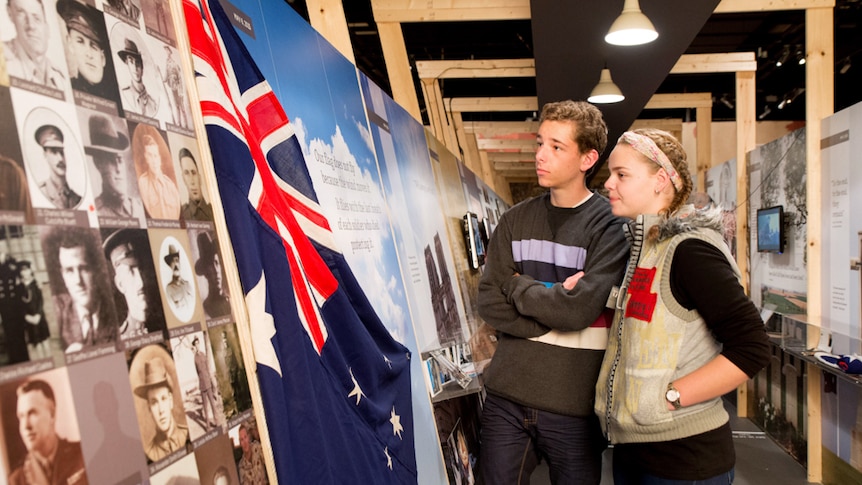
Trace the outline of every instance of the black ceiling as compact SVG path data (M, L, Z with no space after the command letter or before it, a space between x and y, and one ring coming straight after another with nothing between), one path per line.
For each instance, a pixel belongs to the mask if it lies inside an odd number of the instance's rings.
M609 140L615 140L635 121L650 98L654 95L673 67L709 18L720 0L665 0L661 2L641 1L641 10L653 23L660 35L656 40L646 45L621 47L608 44L604 41L604 36L623 8L623 0L599 2L584 1L566 2L554 2L547 0L531 0L533 35L535 45L536 81L539 106L547 102L563 99L586 99L597 82L603 66L609 68L615 83L626 96L625 102L599 105L608 124Z

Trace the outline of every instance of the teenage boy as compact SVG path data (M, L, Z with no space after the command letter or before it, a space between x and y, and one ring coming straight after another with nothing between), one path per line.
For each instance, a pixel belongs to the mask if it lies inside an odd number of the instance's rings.
M593 169L607 143L607 129L599 109L587 103L568 100L544 105L537 136L536 169L539 184L549 192L525 201L504 212L490 242L484 273L480 281L478 299L480 316L498 332L498 347L484 375L487 398L483 409L480 466L485 483L527 484L540 459L547 460L552 483L599 483L601 478L601 455L606 445L593 409L596 382L606 346L612 314L604 311L612 286L619 283L625 270L629 247L622 228L622 220L612 215L608 199L586 188L586 176Z

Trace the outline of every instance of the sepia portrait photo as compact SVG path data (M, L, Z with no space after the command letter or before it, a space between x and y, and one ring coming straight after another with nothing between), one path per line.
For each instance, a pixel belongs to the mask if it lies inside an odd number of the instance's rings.
M105 260L102 252L100 235L96 229L74 226L43 226L41 238L53 296L53 305L63 351L68 354L92 348L115 344L117 336L117 320Z
M184 247L177 238L170 236L163 240L159 250L160 260L159 264L164 296L171 310L176 318L185 323L190 322L196 309L197 294L192 273L190 260Z
M146 223L146 216L138 190L136 173L132 162L130 138L127 133L126 122L122 118L83 108L79 108L80 125L84 142L84 151L90 161L88 169L95 197L95 208L99 218L100 226L144 227Z
M108 266L109 275L114 289L114 300L119 324L118 335L121 342L155 332L164 332L166 325L155 268L152 259L147 230L134 228L121 228L119 229L102 229L103 243L102 247Z
M36 106L27 115L23 122L21 140L23 144L32 204L36 207L68 210L73 209L84 210L85 197L88 193L88 182L81 145L76 132L66 118L57 111L45 106Z
M176 452L191 451L188 428L183 407L181 392L177 385L177 377L174 361L169 351L162 345L154 344L145 346L130 352L129 375L130 384L135 397L135 404L144 451L150 463L159 461Z
M171 154L162 132L153 126L145 123L130 123L132 134L132 154L136 171L138 188L147 216L152 219L178 220L180 213L180 201Z
M0 482L12 485L23 485L41 483L56 483L84 485L89 483L80 441L80 433L66 368L60 368L29 376L24 379L6 382L0 385L0 410L5 448L3 455L8 475L3 477ZM53 461L49 476L42 464L47 460Z

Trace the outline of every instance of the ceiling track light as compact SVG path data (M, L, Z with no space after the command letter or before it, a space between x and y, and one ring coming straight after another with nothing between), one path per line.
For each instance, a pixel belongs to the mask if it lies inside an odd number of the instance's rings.
M653 41L659 36L652 23L641 11L639 5L639 0L625 0L624 6L621 14L613 23L605 37L606 42L613 45L626 46L642 45Z
M849 70L851 67L851 62L849 56L848 59L847 57L839 70L839 74L846 74Z
M758 115L758 119L761 120L762 120L771 113L771 110L768 105L764 107L764 109L761 114Z
M593 89L587 100L588 102L596 104L605 104L616 103L624 100L625 98L618 86L613 83L609 68L604 68L601 72L600 79L598 83Z
M720 97L719 101L729 109L734 109L734 104L730 101L729 96L726 92Z
M781 55L777 61L776 62L776 67L780 67L786 63L790 55L790 53L789 49L786 45Z

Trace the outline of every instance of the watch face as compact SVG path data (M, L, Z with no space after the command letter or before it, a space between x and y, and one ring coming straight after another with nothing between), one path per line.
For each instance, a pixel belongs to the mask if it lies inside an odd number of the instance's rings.
M680 395L679 391L675 389L669 389L666 394L666 399L671 402L675 402L679 399Z

